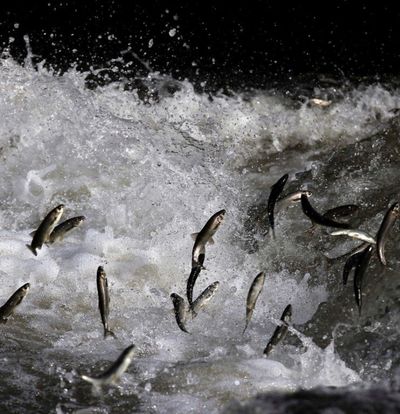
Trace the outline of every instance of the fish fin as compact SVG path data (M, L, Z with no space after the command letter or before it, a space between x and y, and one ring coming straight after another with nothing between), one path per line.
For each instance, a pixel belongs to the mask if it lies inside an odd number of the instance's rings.
M195 241L197 237L198 233L199 234L197 231L196 233L192 233L191 236L191 238Z
M26 247L28 247L29 251L30 249L32 253L36 256L37 256L37 254L36 249L32 248L32 246L27 244Z
M115 334L113 333L114 332L108 329L105 329L104 332L104 339L105 339L109 336L110 336L116 339L117 338Z
M248 325L247 321L246 324L242 333L242 337L243 336L248 326Z
M35 235L37 230L34 230L36 231L31 231L33 232L29 233L29 236L34 237L34 235Z
M212 237L208 240L208 244L213 245L215 244L215 242L213 238Z

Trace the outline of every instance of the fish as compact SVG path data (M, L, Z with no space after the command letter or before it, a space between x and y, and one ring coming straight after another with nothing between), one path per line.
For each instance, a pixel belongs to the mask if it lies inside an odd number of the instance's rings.
M349 236L349 237L361 240L371 244L376 244L376 242L374 238L365 232L358 230L345 229L341 230L335 231L329 234L335 236L342 235Z
M197 265L196 265L192 268L191 272L187 281L187 297L189 305L193 312L193 291L195 283L200 273L203 268L203 264L205 259L205 255L206 254L203 253L199 254Z
M193 303L191 308L192 312L192 317L196 316L200 309L204 307L212 298L215 294L219 287L220 282L216 281L207 287L198 297Z
M381 225L379 229L376 237L377 241L376 248L377 246L377 253L380 261L382 265L386 266L387 262L385 256L385 245L387 241L389 231L393 226L400 213L400 208L399 203L395 202L397 203L392 204L386 213L382 221Z
M357 263L355 268L354 279L354 291L356 303L358 307L359 311L359 315L361 315L362 301L362 289L361 291L363 279L371 257L373 250L373 246L369 244L361 254L360 252L360 257Z
M274 332L263 353L264 355L268 356L276 345L284 339L287 333L288 329L288 325L290 322L292 314L292 308L290 303L284 310L282 315L280 319L283 323L281 325L277 326Z
M20 304L27 294L30 288L30 284L26 283L17 290L12 295L3 306L0 307L0 323L7 323L8 319L14 312L17 306Z
M184 324L185 324L188 314L187 306L186 305L185 301L182 297L175 293L172 293L170 296L172 300L174 308L175 317L179 328L184 332L189 334L191 332L188 332Z
M322 216L327 219L334 220L342 218L346 218L352 215L358 211L359 210L359 206L352 204L348 204L346 205L338 206L327 210ZM312 233L315 229L317 224L312 221L312 225L309 230L307 231Z
M263 288L265 280L265 272L260 272L255 278L252 283L247 296L246 307L246 321L244 329L242 335L244 334L247 328L250 321L258 298Z
M56 226L49 236L46 242L44 243L49 244L51 244L57 241L62 241L66 234L70 232L72 230L77 227L85 220L85 216L77 216L79 217L74 217L67 220Z
M359 210L359 206L354 204L346 204L348 205L343 205L332 208L326 211L323 215L326 218L334 220L341 218L345 218L354 214L355 213Z
M274 220L274 211L276 202L278 198L282 192L285 185L288 179L288 174L284 174L271 188L270 194L269 196L267 206L267 211L269 223L272 231L273 238L275 239Z
M104 338L111 336L115 338L115 334L109 329L108 319L109 315L109 301L110 303L108 288L108 283L106 274L102 266L99 266L97 270L97 286L99 302L99 308L102 321L104 329Z
M119 380L122 375L127 369L131 363L136 349L135 345L132 344L125 349L120 355L114 364L108 369L97 377L90 377L85 375L81 375L81 378L86 381L97 387L109 384L115 384Z
M350 228L350 224L346 223L337 222L329 218L325 217L316 211L310 204L306 195L302 193L301 198L302 209L305 215L310 218L312 222L321 225L329 227L334 227L346 229Z
M42 246L48 239L53 230L58 223L64 211L65 206L62 203L48 213L38 228L34 233L32 241L30 245L26 245L32 252L37 257L37 253L36 249L41 249Z
M358 249L358 251L350 256L346 261L343 270L343 285L347 285L348 277L352 269L356 267L360 259L364 252L365 248L364 246L362 250Z
M192 268L199 265L199 257L201 254L205 255L205 247L207 243L214 244L213 236L223 221L226 213L226 210L223 209L214 214L207 222L199 233L193 233L192 236L195 240L192 252Z
M300 190L288 194L284 196L277 200L276 205L276 206L279 210L285 208L291 204L302 201L301 200L301 195L304 194L308 197L312 197L312 192L307 190Z
M332 103L332 101L330 100L325 100L317 98L312 98L310 99L309 100L309 104L312 106L320 107L321 108L325 108L331 105Z

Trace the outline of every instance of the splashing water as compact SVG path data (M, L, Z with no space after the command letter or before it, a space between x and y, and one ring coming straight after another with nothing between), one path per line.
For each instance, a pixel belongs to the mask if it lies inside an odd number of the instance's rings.
M344 300L340 284L340 267L328 269L321 252L339 244L320 231L314 238L304 232L308 224L298 205L277 214L276 242L257 228L257 208L266 202L271 185L283 174L289 172L288 188L312 188L321 208L352 201L369 206L368 226L378 226L386 204L370 203L377 191L390 198L395 190L387 183L399 177L395 167L399 154L383 152L393 138L387 132L400 104L400 92L377 84L351 88L326 109L313 107L273 91L261 90L249 95L207 96L195 93L190 81L177 82L153 73L159 89L160 101L145 105L134 91L126 91L119 82L91 90L85 88L85 74L72 70L59 77L42 67L18 66L11 58L3 58L0 67L0 189L0 263L1 295L3 302L23 283L30 282L31 290L8 323L2 326L1 406L13 412L110 412L220 412L233 398L244 401L260 392L285 391L323 386L343 387L354 383L373 381L374 371L370 354L358 362L351 358L365 346L364 339L381 345L388 319L393 323L398 316L391 314L377 318L381 311L367 306L363 323L358 322L350 296ZM187 327L191 335L181 332L175 322L169 293L184 294L191 264L192 232L199 231L209 217L224 207L227 218L215 236L215 245L207 247L206 271L202 271L195 288L195 296L216 279L222 284L210 303ZM26 248L30 235L50 209L61 203L66 204L65 218L84 214L88 220L63 241L41 249L37 258ZM130 342L136 344L139 353L117 386L107 388L100 396L91 392L90 386L81 380L80 374L96 375L111 364ZM110 287L110 326L118 338L105 340L97 306L96 269L101 264L106 270ZM295 330L266 360L261 354L275 327L272 322L288 303L292 303ZM242 336L247 292L254 277L262 270L266 272L265 286L246 334ZM174 94L163 93L163 85L172 81L178 86ZM392 356L389 344L382 364L390 371ZM362 326L380 323L367 339ZM349 152L369 161L347 163ZM330 336L340 322L345 327L337 338ZM390 286L379 290L378 304ZM376 151L361 146L368 141ZM399 335L392 331L391 345Z

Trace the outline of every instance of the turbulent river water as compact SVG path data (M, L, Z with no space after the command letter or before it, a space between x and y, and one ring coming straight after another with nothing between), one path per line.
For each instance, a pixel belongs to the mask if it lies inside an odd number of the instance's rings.
M328 235L331 230L320 227L309 233L310 222L297 204L276 213L275 241L266 226L265 209L271 187L285 172L290 175L284 192L307 189L313 192L310 202L321 212L338 205L352 203L361 206L353 225L375 236L387 208L400 198L399 120L400 91L394 84L334 82L326 80L324 86L298 85L296 90L272 89L212 96L196 93L190 81L179 82L155 73L148 75L158 97L146 102L118 81L92 90L85 86L85 74L72 69L60 76L39 66L20 65L7 56L0 64L0 296L3 304L17 288L29 281L29 293L6 324L1 325L0 409L2 413L257 413L361 413L400 412L399 338L400 232L396 222L386 247L388 267L380 266L375 253L365 276L361 317L355 304L352 285L343 287L341 280L344 260L331 261L327 259L351 249L358 242ZM226 208L225 220L215 235L215 244L207 246L205 267L195 285L195 297L213 281L221 282L217 293L196 318L187 323L188 335L176 325L170 294L174 291L184 297L191 267L192 233L200 230L211 215ZM62 241L41 249L36 258L26 246L46 213L62 202L66 207L64 218L85 215L87 221ZM80 375L99 375L131 344L136 344L137 353L121 380L97 393ZM118 338L103 338L96 288L96 271L99 264L107 271L110 293L110 326ZM283 310L290 303L294 312L288 337L265 359L263 351ZM243 335L247 292L254 278L262 270L267 276L247 332ZM310 97L332 100L326 109L312 104Z

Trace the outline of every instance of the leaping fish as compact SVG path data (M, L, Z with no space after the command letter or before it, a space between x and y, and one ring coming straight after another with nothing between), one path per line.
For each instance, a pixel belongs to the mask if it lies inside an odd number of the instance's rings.
M172 293L170 296L172 300L174 308L175 317L179 328L184 332L189 334L191 332L188 332L185 326L185 324L188 314L188 310L185 301L182 297L175 293Z
M92 384L97 387L100 387L104 385L116 383L129 366L131 362L134 355L135 349L135 345L130 345L124 350L113 365L107 370L98 376L96 377L91 377L84 375L81 376L82 379Z
M109 329L108 319L109 315L109 302L110 302L108 290L108 283L106 274L102 266L99 266L97 272L97 286L99 302L99 308L102 321L104 329L104 338L111 336L115 338L115 334Z
M219 285L219 284L218 280L207 287L198 297L193 303L192 308L192 317L195 317L201 308L203 308L212 298L215 294L218 289Z
M269 222L272 232L273 237L275 240L274 219L274 213L275 205L277 201L278 198L282 192L285 185L288 179L288 174L284 174L271 188L271 191L268 199L267 208L268 218Z
M250 321L258 298L263 288L265 280L265 272L260 272L255 278L252 283L248 293L246 304L246 321L244 329L242 334L244 334L247 328Z
M347 229L351 227L348 223L343 223L337 222L318 213L311 205L306 195L302 194L301 197L302 208L305 215L310 218L312 222L323 226L340 228Z
M354 291L356 303L359 309L359 313L361 316L362 302L362 285L363 279L371 257L373 249L373 245L369 245L360 255L360 257L356 265L354 277Z
M74 217L67 220L56 226L52 232L51 233L47 241L45 242L48 244L52 244L57 241L62 241L66 234L73 230L75 228L79 226L85 220L85 216L77 216L79 217Z
M276 208L277 206L279 210L288 206L291 204L296 203L301 201L301 195L304 194L308 197L312 197L312 192L307 190L300 190L288 194L278 199L276 203Z
M199 265L199 257L201 254L205 255L205 247L207 243L214 244L213 236L223 221L226 211L223 209L214 214L207 222L200 232L192 234L192 236L195 240L192 252L192 268Z
M276 328L273 334L264 351L264 355L268 356L276 345L284 339L287 333L288 329L288 325L290 322L292 314L292 309L290 303L285 309L280 319L282 322L282 324Z
M361 240L371 244L376 244L376 242L374 238L367 233L359 230L346 229L340 230L329 233L334 236L343 235L347 236L352 238Z
M343 270L343 285L346 285L348 280L349 275L352 269L356 267L359 262L362 255L363 255L365 248L369 245L365 245L360 251L360 246L354 254L350 255L346 261Z
M17 306L20 304L27 294L30 288L30 284L26 283L17 290L12 295L3 306L0 307L0 323L7 323L8 319L14 312Z
M385 256L385 247L390 229L393 227L395 220L399 217L400 213L400 208L399 203L395 202L397 203L392 204L386 213L379 229L376 237L377 241L377 252L380 262L386 267L387 263Z
M64 211L65 205L61 204L49 212L35 232L32 240L31 245L26 245L33 253L36 257L37 255L36 249L41 249L42 245L48 240L51 233L55 227L58 223Z

